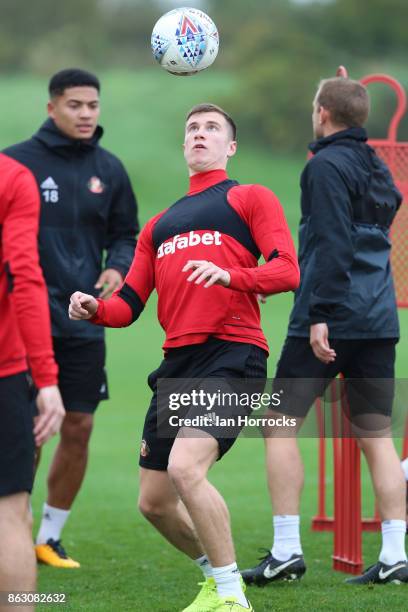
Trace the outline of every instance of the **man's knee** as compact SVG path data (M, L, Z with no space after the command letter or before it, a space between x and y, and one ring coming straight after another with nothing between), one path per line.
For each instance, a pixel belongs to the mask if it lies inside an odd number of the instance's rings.
M174 500L169 500L162 496L158 493L154 494L149 494L142 491L141 490L138 501L138 508L142 515L148 520L153 523L167 516L174 511Z
M168 468L168 472L170 479L179 493L183 497L184 493L188 492L206 477L206 471L202 469L199 465L188 462L176 456L177 457L170 457Z
M298 442L296 436L290 437L283 436L281 437L265 437L265 445L266 449L269 454L275 454L285 456L287 455L292 457L300 457Z
M22 492L2 497L0 497L0 525L10 530L23 528L28 530L32 530L32 514L29 505L29 494L26 492Z
M67 413L61 430L61 441L64 446L68 446L72 452L78 452L80 453L86 451L93 428L93 415L82 413Z
M357 443L361 450L367 455L375 457L380 457L385 453L393 455L391 456L396 456L396 452L394 444L392 438L388 437L357 437Z
M219 445L216 439L209 435L199 432L196 434L188 429L185 432L181 431L175 441L169 457L167 472L170 479L178 493L182 497L193 489L199 484L206 479L208 470L216 460L219 454Z

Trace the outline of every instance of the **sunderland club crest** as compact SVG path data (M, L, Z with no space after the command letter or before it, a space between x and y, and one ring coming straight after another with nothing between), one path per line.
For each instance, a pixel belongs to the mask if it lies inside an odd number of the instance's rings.
M91 192L97 194L101 194L105 190L105 186L99 177L96 176L92 176L89 180L87 184L88 187Z

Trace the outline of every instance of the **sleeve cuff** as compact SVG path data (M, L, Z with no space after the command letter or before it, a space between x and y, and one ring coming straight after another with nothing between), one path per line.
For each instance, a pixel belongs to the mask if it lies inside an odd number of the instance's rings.
M29 360L31 374L35 385L38 389L49 386L53 386L58 384L58 367L53 358L46 359L42 358Z
M100 298L96 298L96 299L98 303L98 307L96 313L88 320L89 322L97 325L102 323L101 322L103 317L104 308L104 304L102 299Z
M233 290L248 292L255 292L256 282L255 269L248 268L239 270L232 268L224 268L230 275L230 283L228 287Z
M310 325L312 325L322 323L328 323L328 318L325 317L321 315L313 315L315 316L310 316L309 319Z

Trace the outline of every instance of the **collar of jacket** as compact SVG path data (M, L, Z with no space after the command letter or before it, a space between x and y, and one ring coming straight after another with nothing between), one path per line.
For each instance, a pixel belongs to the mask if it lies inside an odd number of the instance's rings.
M98 125L92 138L86 141L73 139L67 136L59 129L51 118L48 118L33 137L45 144L48 148L77 151L81 150L84 151L95 148L103 135L104 131L101 126Z
M319 139L310 143L308 147L311 152L315 154L322 149L329 145L338 141L343 140L365 142L367 141L367 133L365 129L361 128L354 127L343 130L334 133L329 136Z

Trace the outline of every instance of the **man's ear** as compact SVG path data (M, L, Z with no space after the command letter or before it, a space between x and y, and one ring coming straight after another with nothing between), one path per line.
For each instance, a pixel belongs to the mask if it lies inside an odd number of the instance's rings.
M237 148L237 142L235 141L231 141L230 146L229 152L227 156L229 158L233 157L235 155Z
M53 101L48 101L47 106L47 111L48 115L52 118L54 117L54 106L52 102Z
M319 124L322 125L323 125L329 121L330 121L330 113L327 109L320 105L318 113L319 117Z

